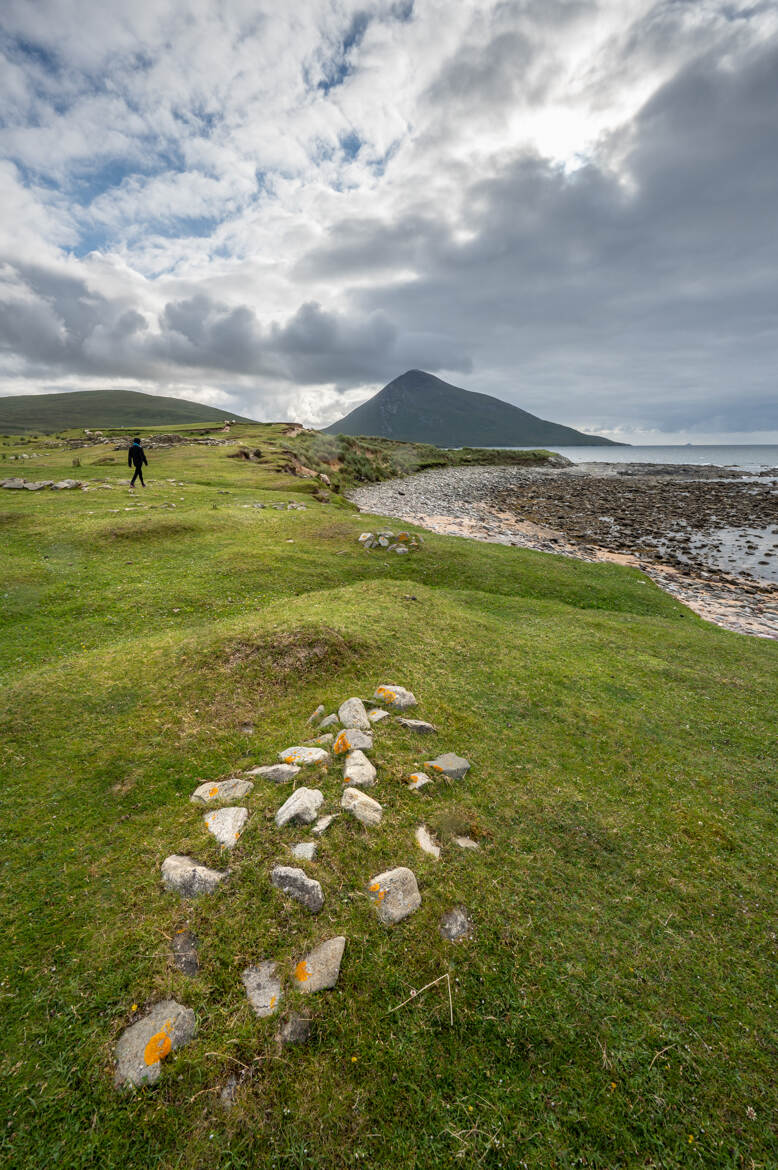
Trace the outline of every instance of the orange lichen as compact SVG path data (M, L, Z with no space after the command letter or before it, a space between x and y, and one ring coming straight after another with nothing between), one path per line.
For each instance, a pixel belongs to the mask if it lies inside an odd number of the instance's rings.
M306 981L310 978L311 974L308 968L306 960L303 960L298 963L295 969L295 978L300 982Z
M144 1060L147 1065L152 1065L158 1062L168 1055L171 1050L172 1044L170 1037L165 1030L163 1030L153 1035L146 1045L144 1051ZM170 1026L170 1021L166 1026Z
M376 882L370 884L370 890L374 892L380 889L380 883Z
M345 731L339 734L333 745L333 749L334 753L339 754L346 752L350 749L350 746L347 734Z
M218 796L219 791L217 786L213 786L209 791L209 796L211 797Z

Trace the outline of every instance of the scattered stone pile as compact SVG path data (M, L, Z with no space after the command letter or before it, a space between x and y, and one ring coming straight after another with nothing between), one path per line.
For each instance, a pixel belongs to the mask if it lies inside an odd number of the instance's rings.
M382 549L402 554L418 550L424 543L423 537L403 531L396 534L388 530L382 530L375 533L369 532L363 532L357 540L365 550Z
M229 803L250 798L258 782L272 785L297 784L298 775L313 774L321 784L334 761L342 763L342 790L339 796L340 811L322 812L326 797L320 787L296 786L274 813L278 830L291 826L311 835L307 840L284 842L283 849L299 864L274 863L267 878L281 900L296 902L313 916L321 913L328 896L324 885L298 865L315 862L319 839L342 813L347 813L369 829L378 828L386 812L381 803L362 789L377 787L379 773L366 754L372 751L375 728L391 717L407 730L423 736L436 735L436 727L427 721L404 717L404 713L418 704L412 692L394 683L377 686L372 700L349 697L332 714L320 705L308 719L308 727L319 733L314 739L280 750L277 763L262 764L244 775L197 786L189 799L194 805L208 808L203 817L204 828L219 842L226 855L238 844L251 814L246 806ZM278 1013L288 988L307 995L336 986L347 940L343 934L324 939L306 954L289 956L288 965L265 956L243 970L242 979L250 1006L258 1018L268 1018ZM124 1030L115 1046L115 1084L138 1086L155 1082L160 1076L160 1061L195 1037L195 1013L172 999L157 1003ZM380 922L389 928L415 913L423 900L414 871L400 864L366 880L365 889ZM229 868L217 871L187 855L171 854L161 865L163 887L186 900L213 893L230 878ZM170 961L181 972L195 978L199 970L198 941L184 928L173 937ZM442 936L452 941L472 936L472 923L466 909L454 906L443 914L439 926ZM448 751L423 765L432 773L450 780L462 780L470 767L468 760ZM291 1011L281 1023L276 1037L280 1045L305 1043L310 1033L310 1021ZM415 832L417 847L438 861L442 847L423 824ZM410 773L408 787L412 792L435 782L427 773ZM453 839L462 849L478 849L476 842L466 837ZM340 727L337 736L322 729Z
M18 477L11 477L0 482L0 487L9 490L19 490L36 491L45 489L60 490L70 490L87 487L87 482L73 479L67 479L55 482L50 480L42 481L31 481Z

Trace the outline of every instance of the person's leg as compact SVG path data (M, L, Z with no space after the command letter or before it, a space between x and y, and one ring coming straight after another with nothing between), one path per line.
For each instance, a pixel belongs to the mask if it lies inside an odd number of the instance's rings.
M141 486L146 487L143 476L142 467L139 467L138 472L140 479Z
M140 468L136 467L132 478L130 483L130 487L134 487L136 479L138 476Z

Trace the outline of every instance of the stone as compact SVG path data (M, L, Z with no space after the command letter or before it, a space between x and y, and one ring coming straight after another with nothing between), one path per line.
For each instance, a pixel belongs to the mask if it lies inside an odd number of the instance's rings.
M418 791L425 786L433 782L431 778L426 773L420 772L415 772L410 775L410 781L407 787L412 791Z
M390 713L380 708L373 708L368 714L368 718L371 724L379 723L385 719L390 717Z
M358 541L360 544L367 545L372 544L373 536L372 532L364 532L359 536Z
M295 966L293 976L295 985L302 993L312 993L334 987L338 979L346 941L345 936L336 936L320 944Z
M311 1021L295 1012L291 1012L287 1018L281 1025L277 1034L277 1040L281 1046L306 1044L309 1039L311 1032Z
M174 933L171 943L171 954L173 965L181 972L191 977L196 976L199 971L198 940L186 928Z
M344 782L358 787L372 787L376 781L376 769L367 757L361 750L357 749L347 754L344 770Z
M9 490L23 490L25 486L25 481L23 478L15 477L5 479L2 483L2 488Z
M304 842L298 843L290 847L291 852L296 859L301 860L312 861L315 859L318 847L318 843L313 841Z
M443 914L440 921L439 930L442 936L450 941L455 941L472 936L473 925L466 910L461 907L455 907Z
M250 966L244 970L241 977L244 984L249 1002L255 1013L260 1018L270 1017L276 1011L283 996L280 980L276 974L277 964L271 961L264 961L258 964Z
M323 731L330 727L334 726L339 722L336 714L332 713L324 718L318 725L318 730Z
M339 815L337 814L330 814L320 817L312 827L311 832L320 837L330 826Z
M248 809L239 807L226 807L207 814L203 819L207 829L223 847L233 848L240 836L248 818Z
M275 814L275 822L279 828L289 823L311 824L316 820L318 811L324 801L324 797L320 790L301 787L293 792L287 800Z
M257 767L251 770L246 774L277 783L284 783L292 779L302 770L299 766L291 764L276 764Z
M366 732L360 729L348 728L339 733L333 745L333 753L337 755L347 753L357 749L368 752L373 746L373 737L371 732Z
M385 924L394 925L417 910L421 903L421 898L415 876L411 870L406 867L398 867L373 877L369 884L369 894L376 904L378 919Z
M81 482L73 479L66 479L52 484L52 488L55 490L72 490L81 486Z
M436 759L429 761L425 761L425 766L452 779L463 779L470 767L469 761L451 752L440 755Z
M437 860L440 856L440 847L424 825L418 827L415 833L415 838L420 848L425 852Z
M319 705L309 717L307 721L309 725L314 723L324 715L325 709L324 705Z
M468 836L454 836L452 839L455 844L461 848L466 849L479 849L480 847L477 841L474 840Z
M314 879L308 878L302 869L284 866L275 866L271 873L271 884L276 888L299 902L312 913L317 913L322 909L324 902L324 895L320 883Z
M318 747L295 746L285 749L279 753L279 760L284 763L299 766L320 764L329 761L330 755L324 748Z
M353 697L343 701L338 710L338 718L343 728L356 728L369 731L370 723L364 703L360 698Z
M437 734L437 728L431 723L421 720L411 719L403 717L398 717L397 722L406 729L413 731L419 734Z
M373 697L391 709L397 711L404 711L418 704L412 692L401 686L394 684L381 684L376 689Z
M225 781L204 783L197 787L190 798L190 802L197 804L205 805L219 801L225 801L242 798L250 794L254 786L252 782L234 778Z
M161 867L163 884L168 891L178 893L183 898L192 898L205 893L212 893L223 880L229 875L225 872L220 872L203 865L186 855L169 855L163 862Z
M314 745L325 746L331 746L333 743L335 738L334 734L329 732L318 736L308 742Z
M235 1075L231 1075L221 1090L219 1096L219 1103L224 1110L229 1110L234 1106L236 1092L239 1085L238 1079Z
M193 1039L196 1030L195 1015L193 1011L173 1000L165 1000L156 1004L145 1017L126 1028L117 1042L115 1050L116 1069L114 1079L115 1086L153 1084L160 1078L161 1062L166 1056L182 1047Z
M379 803L356 788L349 787L344 790L341 802L342 808L352 813L354 817L366 826L375 826L381 822L383 812L382 807Z

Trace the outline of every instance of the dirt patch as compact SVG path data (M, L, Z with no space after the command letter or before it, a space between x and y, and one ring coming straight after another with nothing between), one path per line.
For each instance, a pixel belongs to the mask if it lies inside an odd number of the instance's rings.
M283 683L292 676L309 678L329 674L342 668L344 664L361 656L365 648L353 638L348 640L331 627L301 627L290 631L273 633L257 639L243 639L229 643L219 654L221 665L229 671L244 671L257 676L261 689Z

